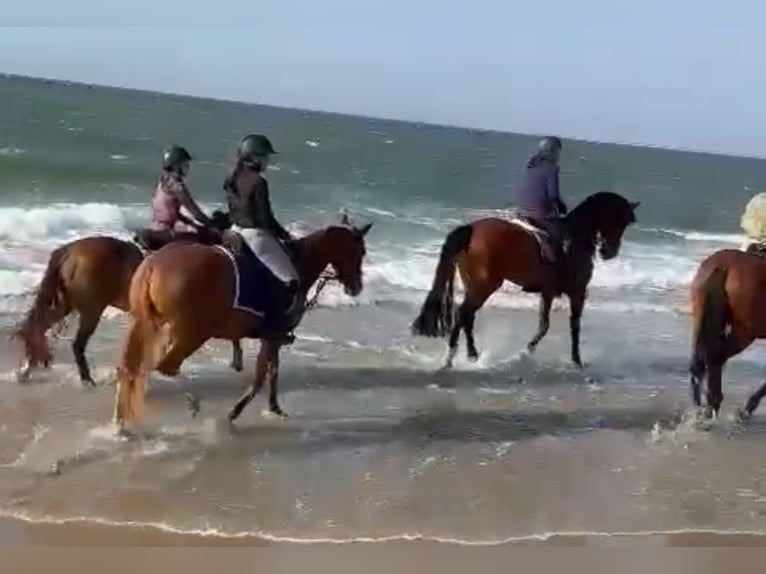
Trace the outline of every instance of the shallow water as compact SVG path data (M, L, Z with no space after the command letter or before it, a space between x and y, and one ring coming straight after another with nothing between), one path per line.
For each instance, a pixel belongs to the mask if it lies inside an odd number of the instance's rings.
M453 226L484 215L505 215L533 137L390 122L116 90L96 89L0 78L0 169L4 175L0 207L0 332L4 337L26 309L52 249L70 239L96 233L128 237L132 229L146 224L159 153L168 141L182 141L198 157L189 183L208 209L221 206L220 184L235 141L253 125L270 134L282 152L269 174L276 213L299 235L335 220L343 209L360 221L375 220L364 268L365 290L355 301L331 287L298 330L299 340L283 353L279 395L289 420L263 418L264 396L246 410L234 431L222 420L252 374L253 344L247 344L248 370L240 375L229 370L230 344L213 341L182 367L188 384L204 400L200 417L190 420L179 382L152 377L145 435L133 440L117 439L109 423L114 387L110 385L124 335L124 316L110 311L88 348L100 387L84 390L75 378L70 349L72 327L58 344L55 368L21 385L16 382L14 348L0 347L0 513L55 520L80 517L103 521L162 524L171 529L222 534L246 533L291 539L348 539L416 536L476 542L540 536L557 532L647 532L702 529L765 532L762 452L765 414L741 426L732 416L763 376L764 352L757 345L731 363L725 374L724 416L710 425L694 421L686 372L689 353L688 281L700 260L716 249L739 245L738 220L748 198L766 178L766 164L756 160L567 141L561 182L571 206L596 190L610 189L643 203L616 259L597 263L583 323L584 372L570 366L566 303L556 305L550 332L532 358L521 352L536 328L537 299L508 286L493 296L476 319L481 355L477 365L466 362L462 348L454 371L437 374L445 353L444 342L411 338L408 328L429 288L443 237Z
M684 366L686 317L667 316L661 340L637 326L618 342L613 317L600 311L587 314L583 352L588 364L582 373L566 363L565 313L556 313L551 335L532 358L518 351L533 330L533 316L520 310L480 314L478 334L484 353L476 366L461 358L454 372L437 373L443 351L441 342L382 336L383 330L404 321L414 308L318 309L310 314L295 345L283 353L280 402L290 416L286 421L262 416L266 398L258 397L232 431L223 418L252 373L252 345L244 374L228 370L229 344L215 341L196 355L183 367L187 383L203 400L201 416L191 420L178 382L153 376L144 437L118 439L109 424L113 391L110 362L119 346L120 317L107 322L93 345L91 355L102 383L95 391L79 387L63 340L57 350L62 363L23 386L9 380L2 385L0 413L5 440L0 451L0 492L6 512L35 516L79 516L119 522L163 524L183 531L210 530L224 534L248 533L299 539L345 539L414 536L475 542L497 541L560 532L672 531L680 529L757 530L763 522L765 469L760 455L766 424L758 416L743 427L732 416L758 378L754 352L731 368L739 383L726 386L725 413L716 423L697 423L690 411ZM639 351L631 359L610 357L613 347L628 344Z

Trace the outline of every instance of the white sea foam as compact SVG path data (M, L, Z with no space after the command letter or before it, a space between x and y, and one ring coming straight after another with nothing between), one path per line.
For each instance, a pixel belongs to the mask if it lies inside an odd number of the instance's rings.
M65 242L97 233L127 239L135 228L145 225L149 219L148 205L120 205L92 202L83 204L63 203L32 207L0 207L0 312L17 312L23 305L19 298L31 293L41 278L51 250ZM349 306L396 302L419 305L430 288L444 237L444 231L460 221L453 216L446 219L414 215L399 216L394 210L370 207L365 210L379 220L413 227L417 241L401 233L386 234L381 231L370 237L364 271L365 289L359 298L352 299L337 285L330 285L319 300L322 306ZM607 297L591 297L588 304L616 312L672 311L676 306L657 300L658 295L674 293L688 284L701 258L711 249L701 242L733 243L740 238L735 235L720 235L655 229L656 235L669 234L687 239L690 247L674 244L625 242L620 256L610 262L597 262L591 285L593 292L613 294ZM537 308L537 298L507 284L487 302L493 306L523 309ZM300 235L309 231L309 227L299 222L289 227ZM458 279L457 286L459 293L462 287ZM212 209L220 206L204 206Z

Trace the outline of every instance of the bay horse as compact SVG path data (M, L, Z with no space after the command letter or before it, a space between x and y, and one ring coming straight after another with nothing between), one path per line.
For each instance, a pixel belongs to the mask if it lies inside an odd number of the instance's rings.
M641 202L631 202L618 194L610 192L598 192L587 197L563 219L568 249L559 263L559 281L554 267L544 259L540 244L530 231L508 219L484 218L456 228L449 233L443 245L432 285L420 313L411 326L413 334L428 337L442 337L449 334L448 353L443 368L451 367L456 354L461 330L465 331L468 359L475 362L479 355L474 338L475 315L489 297L507 280L530 292L540 293L539 320L538 330L526 347L532 353L548 331L551 306L554 298L566 294L570 302L571 359L577 367L582 367L579 345L581 317L594 266L596 250L605 261L618 256L625 228L636 221L635 210ZM456 314L454 310L454 279L457 267L465 289L465 297Z
M695 407L701 407L701 383L706 377L706 416L717 416L723 401L722 384L723 367L728 360L747 349L757 339L766 338L766 261L755 250L747 252L734 249L723 249L714 253L701 262L690 285L693 322L692 351L689 369L692 399ZM766 394L766 384L762 384L748 399L744 408L740 412L741 418L749 418L757 408L761 400Z
M259 391L267 378L269 385L269 410L273 415L286 416L278 403L277 388L280 349L284 341L279 338L262 338L262 319L251 313L233 307L236 277L230 256L221 248L188 243L170 245L146 258L139 266L131 281L129 294L132 322L126 337L118 377L114 407L114 421L122 430L126 423L140 424L148 375L155 370L167 376L177 375L184 360L211 338L234 340L245 338L263 339L257 358L254 381L228 413L228 419L232 423ZM349 296L356 296L363 290L362 263L366 252L364 239L373 223L360 228L349 225L344 216L344 224L327 227L295 241L292 248L302 287L306 293L329 265ZM305 306L292 316L288 330L292 330L300 321L305 311ZM199 402L187 393L190 404Z
M132 276L144 257L142 250L136 243L107 236L88 236L71 241L57 248L51 254L31 307L11 336L23 342L26 365L20 375L20 380L27 380L33 369L42 366L49 369L54 357L46 333L57 325L63 328L63 322L71 313L78 312L79 322L72 348L79 376L83 384L90 386L94 385L85 351L89 341L95 331L106 308L111 306L124 311L128 311L128 290ZM201 228L196 232L179 232L164 242L189 241L209 244L220 243L221 237L215 230L222 232L230 227L228 214L218 211L213 213L214 232ZM234 341L231 367L238 371L242 371L242 352L240 342ZM162 245L158 238L147 242L151 249Z

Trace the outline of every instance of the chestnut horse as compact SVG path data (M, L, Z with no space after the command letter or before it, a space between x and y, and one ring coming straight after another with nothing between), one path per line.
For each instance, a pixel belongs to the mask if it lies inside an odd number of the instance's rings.
M132 323L126 338L118 378L114 409L114 421L122 428L126 423L139 424L141 419L148 374L155 370L169 376L176 376L184 360L211 338L227 339L234 341L244 338L261 338L261 319L255 315L232 307L236 278L230 257L222 248L191 244L172 244L151 255L140 264L132 279L129 293ZM362 262L366 252L364 238L373 224L369 224L360 229L345 224L330 226L293 242L296 265L305 294L329 265L350 296L357 296L362 290ZM272 414L284 416L277 399L279 352L284 340L277 338L262 339L253 383L230 411L228 418L233 422L258 392L267 377L269 384L269 409ZM305 311L304 305L291 319L286 329L291 330L299 323ZM191 396L190 403L198 402Z
M722 371L726 362L749 347L757 339L766 338L766 260L756 254L725 248L714 253L701 263L691 283L691 299L693 318L693 330L692 353L689 370L692 398L696 408L701 406L701 382L706 377L707 402L706 415L718 415L723 400L722 385ZM766 383L750 396L741 414L745 418L750 417L766 394Z
M87 344L98 325L105 309L109 306L128 311L128 290L133 273L144 258L141 249L133 242L106 236L89 236L72 241L54 250L51 255L31 308L14 332L13 337L23 342L27 365L20 375L20 380L26 380L34 368L39 366L50 367L53 357L46 334L54 326L63 325L63 321L74 312L79 313L79 324L72 348L81 382L90 386L94 384L85 354ZM190 232L177 233L171 241L190 241L211 244L221 242L220 234L200 229L198 233ZM218 211L212 216L216 229L223 231L230 226L228 215ZM242 353L239 341L234 341L232 367L236 370L242 370Z
M552 302L557 296L568 295L570 306L571 358L578 367L582 366L579 345L581 317L594 266L594 258L597 248L604 261L617 257L625 229L636 220L634 210L639 206L612 192L599 192L588 197L563 219L568 246L565 256L559 261L560 277L557 282L552 264L545 262L537 239L521 226L504 219L486 218L459 227L450 232L444 242L432 286L419 315L412 324L413 334L431 337L441 337L449 334L448 353L444 367L451 367L458 346L460 331L465 330L468 360L476 361L479 354L475 344L473 328L476 313L490 296L507 280L530 292L541 293L538 330L526 348L532 353L549 328L549 318ZM466 291L464 299L455 317L453 293L456 266Z

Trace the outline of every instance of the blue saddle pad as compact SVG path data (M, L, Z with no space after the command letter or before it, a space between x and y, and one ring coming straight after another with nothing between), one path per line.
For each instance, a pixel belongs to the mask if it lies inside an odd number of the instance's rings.
M277 326L285 319L293 301L294 294L254 255L248 250L237 256L223 246L218 247L225 252L232 262L235 275L235 284L232 302L233 308L245 311L256 315L262 318L267 326Z

